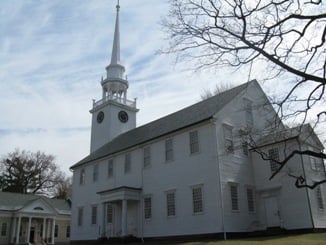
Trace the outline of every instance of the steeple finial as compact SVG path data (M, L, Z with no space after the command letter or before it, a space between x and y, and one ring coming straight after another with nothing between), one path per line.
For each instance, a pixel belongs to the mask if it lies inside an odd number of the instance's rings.
M114 38L112 51L111 60L111 64L119 64L120 62L120 38L119 21L119 8L120 10L119 0L118 0L116 8L117 8L116 21L115 25Z

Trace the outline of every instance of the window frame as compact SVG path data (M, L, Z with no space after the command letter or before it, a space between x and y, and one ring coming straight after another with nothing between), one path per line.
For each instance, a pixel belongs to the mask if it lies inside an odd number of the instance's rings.
M321 185L318 185L315 190L316 201L317 205L319 211L324 211L324 207L325 209L324 204L323 197L321 187Z
M97 182L98 181L99 173L99 164L95 164L93 167L93 182Z
M200 149L199 144L199 135L198 130L194 130L194 131L189 132L189 146L190 154L194 154L199 153Z
M143 204L144 220L147 221L148 221L152 219L152 196L148 195L143 197Z
M196 185L191 187L192 191L192 202L193 210L192 208L193 215L203 214L204 212L204 200L203 185ZM198 193L195 192L199 190L201 191Z
M248 212L251 213L255 213L256 211L255 195L255 191L254 188L250 187L248 187L246 188L247 204Z
M124 165L124 173L127 174L131 172L131 154L130 152L125 154Z
M166 162L170 162L174 160L174 155L173 142L173 138L170 138L165 140L165 160Z
M270 169L271 173L273 173L279 169L279 164L275 161L279 161L280 160L279 149L278 147L274 147L269 149L268 150L268 158L270 159L269 161Z
M233 126L227 124L223 124L224 142L225 151L228 153L234 153L234 149L233 132Z
M70 225L67 225L66 228L66 238L70 238L70 233L71 229Z
M106 170L108 170L107 174L108 178L112 178L114 175L114 161L113 159L109 159L107 165L108 169Z
M176 191L174 190L170 190L166 192L166 211L167 217L175 217L176 215Z
M84 208L82 207L78 207L77 223L78 228L79 227L83 226L83 220L84 212Z
M84 185L85 184L86 174L85 168L82 168L80 171L80 176L79 183L80 185Z
M91 208L91 225L96 225L97 223L97 205L92 205Z
M5 221L3 224L2 222L1 229L1 237L6 237L8 232L8 225Z
M230 205L232 213L233 212L238 212L240 211L239 198L239 192L238 187L240 186L236 183L230 183L230 197L231 205Z
M147 168L151 166L151 146L147 146L143 148L143 168Z

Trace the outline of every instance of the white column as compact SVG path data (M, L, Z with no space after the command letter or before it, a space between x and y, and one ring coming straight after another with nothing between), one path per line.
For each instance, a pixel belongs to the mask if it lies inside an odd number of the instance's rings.
M43 218L43 222L42 235L42 242L44 242L46 237L46 218Z
M19 244L19 239L21 224L21 218L19 215L18 219L18 223L16 235L16 243L14 244Z
M107 223L106 218L106 207L107 207L106 203L102 203L103 212L102 223L102 228L101 235L102 237L106 237L106 221Z
M53 218L52 225L51 240L51 244L54 244L54 240L55 230L55 218Z
M122 201L122 216L121 225L122 225L121 229L122 233L122 236L126 236L127 234L127 200L125 199L123 200Z
M28 226L26 232L26 243L29 243L30 239L30 235L31 223L32 218L31 217L27 218L29 219L28 222Z
M13 227L11 235L11 243L13 244L15 241L16 228L17 224L17 220L16 216L13 220Z

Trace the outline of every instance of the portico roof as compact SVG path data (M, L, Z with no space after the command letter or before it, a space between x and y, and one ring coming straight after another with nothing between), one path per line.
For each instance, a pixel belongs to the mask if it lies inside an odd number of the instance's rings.
M142 189L140 188L124 186L121 186L121 187L105 190L97 192L101 197L102 201L107 201L128 200L140 200L140 196Z

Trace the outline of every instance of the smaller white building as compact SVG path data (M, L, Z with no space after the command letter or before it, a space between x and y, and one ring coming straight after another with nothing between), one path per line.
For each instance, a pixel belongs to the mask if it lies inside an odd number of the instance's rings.
M0 192L0 244L50 244L67 243L70 239L70 219L71 213L70 208L70 204L67 200L52 199L41 196L29 194L24 194L4 192Z
M300 155L294 156L273 180L268 180L277 167L275 160L283 158L293 150L312 149L319 151L323 150L323 146L309 125L303 126L302 131L286 128L281 122L276 133L271 134L271 122L278 116L256 80L248 82L140 127L136 127L137 102L128 100L127 91L129 84L124 75L125 68L120 64L119 5L117 7L117 15L111 63L107 68L107 77L101 81L102 97L99 101L93 103L92 113L91 151L89 155L71 167L73 171L72 241L95 241L101 238L133 237L142 238L208 235L262 231L272 228L288 230L309 230L326 228L325 192L326 188L325 183L312 190L305 188L296 188L292 176L302 176L310 183L325 178L325 168L323 162L314 158ZM256 148L249 149L244 132L255 138L257 144ZM268 161L261 159L261 152L274 160Z

